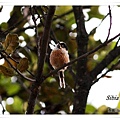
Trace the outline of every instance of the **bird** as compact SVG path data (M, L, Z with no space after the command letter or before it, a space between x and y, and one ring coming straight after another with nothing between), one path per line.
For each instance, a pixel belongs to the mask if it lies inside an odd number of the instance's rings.
M56 44L52 41L50 42L53 44L49 44L51 49L52 49L51 53L50 54L50 63L54 69L57 69L69 62L70 62L68 51L68 50L67 46L65 42L59 42ZM65 88L66 87L64 77L64 72L67 68L67 66L63 68L58 71L59 80L60 88Z

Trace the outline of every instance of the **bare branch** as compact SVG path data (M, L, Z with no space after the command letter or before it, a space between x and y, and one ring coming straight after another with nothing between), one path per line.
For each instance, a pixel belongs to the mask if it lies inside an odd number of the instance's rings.
M110 35L112 24L112 17L111 10L110 6L108 6L109 10L110 22L110 24L107 37L106 40L107 42L108 40Z
M34 15L33 11L34 9L33 10L31 6L30 8L30 12L32 16L32 19L34 23L35 27L36 39L38 37L38 33L36 20L37 20Z
M55 17L53 20L56 20L65 16L73 12L73 9L70 10L60 15Z
M107 15L105 15L103 19L102 19L100 23L97 27L98 28L107 17L109 14L108 12Z
M97 79L93 81L92 85L96 83L97 82L109 72L113 70L119 63L120 65L120 61L116 62L118 63L112 65L110 69L109 69L103 74L98 78Z
M5 51L3 50L2 52L6 54L8 58L9 58L15 62L18 63L20 62L17 61L13 58Z
M17 33L23 32L28 29L34 29L35 27L35 25L31 25L33 26L29 26L24 28L18 29L15 31L13 32L17 34L19 34Z
M120 37L119 37L114 48L116 48L118 44L120 41Z

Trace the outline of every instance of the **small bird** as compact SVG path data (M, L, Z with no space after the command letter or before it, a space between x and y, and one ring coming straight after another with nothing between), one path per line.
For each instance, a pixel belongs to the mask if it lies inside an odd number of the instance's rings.
M50 44L49 43L50 46L52 50L50 56L50 63L54 69L58 69L59 68L70 61L69 57L68 50L66 43L62 42L58 42L56 45L53 41L51 41L52 45ZM64 72L67 68L68 67L66 67L64 67L64 68L58 71L59 80L60 82L60 86L61 88L65 88ZM53 44L54 46L54 48L51 47Z

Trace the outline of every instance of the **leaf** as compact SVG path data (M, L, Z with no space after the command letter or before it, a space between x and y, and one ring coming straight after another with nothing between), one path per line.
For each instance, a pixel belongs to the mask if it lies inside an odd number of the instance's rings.
M14 99L13 107L15 111L17 111L19 113L23 113L23 101L19 96L15 96Z
M2 30L4 31L8 29L8 24L6 22L2 22L1 25Z
M23 101L19 96L15 96L13 97L14 101L13 104L9 105L10 104L6 104L6 110L11 113L15 113L13 114L18 113L20 113L18 114L23 113Z
M89 19L90 19L94 17L99 18L97 19L101 19L105 16L101 14L100 15L99 8L98 6L92 6L89 12L88 11Z
M90 104L89 103L86 107L85 113L90 114L94 113L96 110L96 108Z
M7 58L12 65L13 66L16 68L17 67L17 63L16 62L9 58ZM8 68L9 67L10 67L9 63L5 60L4 64L2 65Z
M5 67L6 66L0 65L0 72L2 73L6 76L12 77L14 74L14 73L13 69Z
M23 15L21 11L22 10L22 6L14 6L12 11L10 13L10 18L7 23L8 23L9 29L11 27L16 23L20 21L23 17ZM23 21L22 20L21 24L20 24L16 27L21 28L22 28L25 23L27 20L27 19ZM16 13L17 13L17 14L16 15Z
M99 107L97 112L98 114L102 114L106 112L108 109L108 107L104 105L103 105Z
M21 72L23 72L28 69L28 58L24 57L26 58L21 58L19 64L17 65L17 69Z
M117 107L119 110L120 108L120 102L119 100ZM120 92L118 95L120 99Z
M19 44L18 39L19 41L18 35L16 34L8 34L6 37L4 44L4 48L7 53L10 54L13 52L14 52L14 51Z
M8 86L5 88L8 95L11 96L17 93L18 93L18 92L21 88L19 84L17 83L11 83L6 85Z

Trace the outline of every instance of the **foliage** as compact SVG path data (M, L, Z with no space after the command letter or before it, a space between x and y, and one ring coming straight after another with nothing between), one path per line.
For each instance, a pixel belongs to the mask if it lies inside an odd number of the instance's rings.
M4 59L4 64L0 65L0 94L2 98L6 103L6 110L11 114L24 114L27 108L27 104L30 93L30 89L32 82L25 79L26 77L32 79L36 78L37 68L37 45L36 43L37 39L35 34L32 36L26 32L31 29L33 33L35 29L34 20L38 21L38 35L42 38L44 27L44 18L46 13L47 15L48 7L46 6L36 6L32 9L28 6L14 6L12 11L10 11L10 19L6 22L1 23L0 28L0 35L1 47L0 52L2 53L0 57ZM65 78L67 85L66 89L59 89L58 77L57 74L49 77L43 82L37 99L37 103L35 107L35 114L43 114L44 112L53 114L60 113L60 111L64 111L66 113L73 113L69 108L73 105L74 95L74 83L75 79L74 75L76 72L76 62L72 66L72 70L68 69L65 73ZM68 45L70 57L71 60L77 57L76 31L76 28L73 29L72 26L75 22L73 11L71 6L57 6L52 25L52 30L50 38L56 40L64 41ZM117 42L111 42L111 43L92 54L88 56L87 69L89 71L93 69L113 48ZM89 18L88 21L94 17L101 19L105 18L98 10L99 6L93 6L86 8L90 10L88 13ZM94 34L89 34L88 52L101 44L101 40L97 41L94 40ZM43 75L46 76L52 69L52 68L49 62L49 55L51 51L49 47L47 53L43 71ZM97 109L91 105L86 105L86 113L89 114L95 113ZM13 104L9 104L7 101L9 97L12 97L14 100ZM100 108L97 113L103 113L104 109ZM98 59L93 59L93 55L98 55ZM118 59L117 60L112 62L115 64ZM35 15L35 18L32 16ZM2 13L2 8L1 11ZM39 17L40 14L40 19Z

